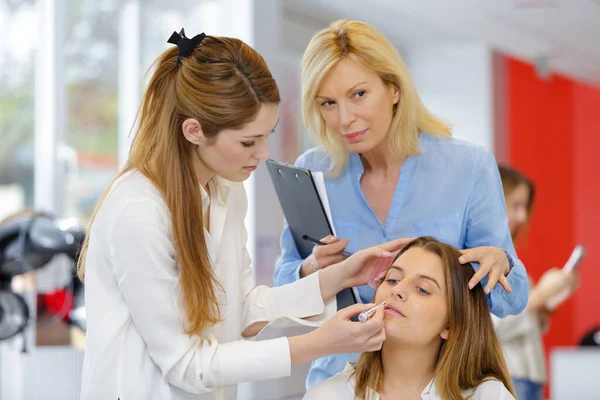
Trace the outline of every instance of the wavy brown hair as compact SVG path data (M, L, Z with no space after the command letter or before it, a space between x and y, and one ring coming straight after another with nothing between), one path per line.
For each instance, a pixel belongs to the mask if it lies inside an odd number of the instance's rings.
M263 58L253 49L238 39L207 36L178 67L178 47L173 47L163 52L153 64L154 71L144 95L137 116L138 125L126 164L115 180L129 171L138 170L149 179L160 192L171 214L174 243L177 249L180 272L180 281L188 322L184 329L190 335L200 333L206 326L220 322L220 315L217 299L217 291L221 289L212 269L204 236L200 187L193 164L193 159L196 155L196 146L185 139L182 130L182 122L190 117L198 120L206 137L216 137L223 129L238 129L255 119L262 105L277 105L280 101L278 87ZM78 265L78 275L83 281L89 236L85 241ZM113 181L101 198L91 219L92 224L102 203L108 194Z
M412 248L421 248L438 256L443 260L448 311L448 324L449 328L448 339L442 342L434 374L436 388L443 400L463 399L461 392L475 388L487 379L498 379L515 396L514 392L500 344L494 329L486 298L480 284L469 291L468 282L474 274L471 264L460 264L458 260L461 254L458 250L431 237L419 237L405 246L397 257ZM381 391L383 383L383 368L381 351L364 353L359 358L355 370L356 382L355 391L356 399L367 400L369 391Z

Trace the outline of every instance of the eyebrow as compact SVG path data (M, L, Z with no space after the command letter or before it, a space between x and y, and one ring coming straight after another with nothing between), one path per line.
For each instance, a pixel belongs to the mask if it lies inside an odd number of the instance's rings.
M441 287L437 280L435 278L422 274L416 274L417 278L429 280L436 284L439 289L441 290ZM388 270L395 269L401 272L401 273L405 273L405 270L404 272L403 268L392 265Z
M346 93L349 93L356 89L359 86L367 83L366 80L365 82L361 82L354 85L349 89L348 89ZM316 95L315 98L319 98L326 99L329 97L321 95Z
M260 134L262 135L259 135L245 136L244 139L254 139L259 138L265 135ZM275 125L270 132L270 133L274 133L275 130L279 123L280 120L279 117Z

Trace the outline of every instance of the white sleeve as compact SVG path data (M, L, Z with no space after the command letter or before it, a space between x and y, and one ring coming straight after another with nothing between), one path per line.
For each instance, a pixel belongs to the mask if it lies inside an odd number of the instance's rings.
M271 321L279 317L295 317L299 318L316 317L312 320L322 321L333 315L337 310L337 305L335 297L325 305L322 299L319 280L319 273L315 273L291 283L278 287L256 286L252 271L250 267L250 258L246 249L247 234L245 227L243 240L244 250L244 259L242 271L241 285L243 292L240 297L244 300L243 315L243 327L245 328L258 321Z
M515 400L515 399L502 382L496 379L489 379L480 384L476 389L473 394L472 400Z
M186 317L181 301L181 293L176 262L176 254L170 234L170 222L167 212L151 200L132 201L124 207L118 216L110 234L111 264L122 295L127 305L133 323L145 342L149 355L160 370L165 381L190 393L201 394L213 391L215 387L243 382L289 376L291 369L290 349L287 338L283 338L258 342L237 341L220 344L210 332L210 328L200 336L187 336L182 327Z
M537 316L526 310L517 315L510 315L503 318L500 318L492 314L492 320L500 342L505 343L520 337L539 332L539 323L537 319Z

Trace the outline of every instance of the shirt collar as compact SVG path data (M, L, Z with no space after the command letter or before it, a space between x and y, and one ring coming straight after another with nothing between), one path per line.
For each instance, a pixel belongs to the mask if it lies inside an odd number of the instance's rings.
M422 391L421 395L421 399L424 400L432 400L437 399L439 398L435 383L435 380L432 378L430 382L426 385L425 389Z
M360 154L351 152L350 157L349 163L351 173L360 181L361 178L364 172L364 166L360 157ZM411 169L414 164L415 158L414 156L409 156L400 169L403 173L406 170ZM420 152L422 152L424 147L424 142L428 140L427 134L419 134L419 143L416 149Z
M231 185L229 181L219 176L214 176L208 183L209 188L211 193L215 193L217 201L220 204L225 205L231 188ZM205 212L210 203L210 196L202 185L200 185L201 197L202 195L203 212Z
M432 378L421 393L421 400L433 400L440 399L436 388L435 382L435 378ZM356 362L350 362L346 364L343 372L351 377L355 370ZM371 389L369 389L369 395L373 397L379 398L378 394ZM354 390L355 381L355 377L351 382Z

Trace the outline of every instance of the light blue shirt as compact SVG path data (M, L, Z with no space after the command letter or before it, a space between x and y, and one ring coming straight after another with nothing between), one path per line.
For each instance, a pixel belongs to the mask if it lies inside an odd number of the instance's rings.
M496 161L492 153L478 146L455 139L442 139L421 133L419 155L408 158L403 164L385 225L381 223L367 202L360 186L360 180L364 170L359 154L351 153L349 163L336 178L325 177L325 184L330 204L333 223L338 237L350 239L347 248L351 252L384 243L397 238L431 236L461 249L483 246L495 246L505 250L513 268L507 278L513 291L509 294L498 284L487 298L490 311L498 317L520 313L527 304L529 288L526 271L521 261L517 258L509 230L502 186ZM298 280L302 261L286 223L281 239L282 255L275 269L274 278L276 285L282 285ZM342 371L347 362L357 361L358 354L342 354L327 356L313 361L307 380L307 388ZM324 149L317 148L306 151L296 162L297 166L314 171L328 171L331 159ZM362 302L370 302L375 294L375 290L366 285L358 288ZM487 276L481 283L486 284Z

